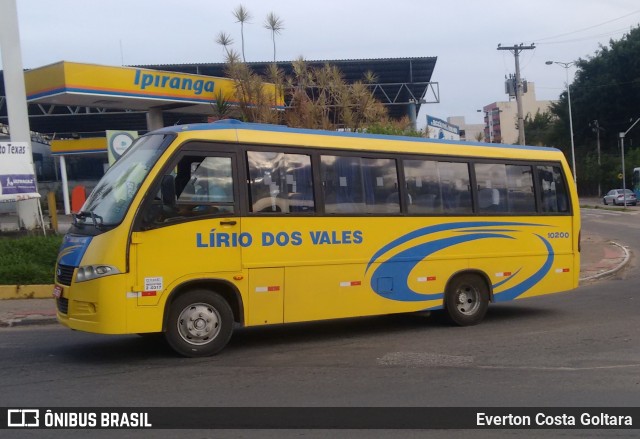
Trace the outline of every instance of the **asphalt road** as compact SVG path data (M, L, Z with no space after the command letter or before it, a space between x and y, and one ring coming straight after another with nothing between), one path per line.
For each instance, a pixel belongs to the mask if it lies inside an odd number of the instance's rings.
M390 316L236 331L228 347L219 356L201 359L178 358L162 341L136 336L105 336L75 332L56 326L0 329L0 396L3 406L187 406L389 406L554 407L638 406L640 401L640 328L638 314L640 279L634 258L626 269L611 279L585 285L575 291L490 306L486 319L480 326L461 328L448 326L436 316L414 315ZM637 255L640 238L639 216L603 212L583 214L583 236L593 230L629 245ZM506 431L403 431L341 431L341 437L556 437L557 431ZM181 436L175 431L117 432L118 437L328 437L328 431L191 431ZM561 437L635 437L637 431L562 431ZM48 432L30 431L15 437L63 437L63 431ZM92 432L91 437L115 437L115 431Z

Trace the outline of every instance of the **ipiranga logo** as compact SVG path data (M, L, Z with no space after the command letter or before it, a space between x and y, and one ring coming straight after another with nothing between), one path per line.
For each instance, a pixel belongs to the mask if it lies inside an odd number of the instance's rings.
M196 79L163 72L154 73L148 72L143 72L140 70L136 70L134 81L134 85L136 85L142 90L151 87L193 91L195 95L199 95L203 92L213 93L215 84L213 80Z

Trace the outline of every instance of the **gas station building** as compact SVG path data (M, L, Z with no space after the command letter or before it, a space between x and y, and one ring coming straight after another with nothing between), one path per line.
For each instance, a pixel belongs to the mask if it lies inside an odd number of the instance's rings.
M55 176L43 177L60 182L65 214L72 212L69 200L69 181L96 180L106 171L108 151L114 154L124 139L169 125L207 122L214 113L215 98L221 94L228 103L234 103L234 81L225 77L225 63L126 67L105 66L62 61L53 64L25 71L25 82L28 105L30 129L50 140L51 156L59 159L59 167L55 167ZM372 71L379 81L371 85L374 96L388 108L390 116L398 118L408 114L414 121L421 104L439 102L438 84L430 82L437 57L365 60L309 61L309 66L329 64L338 67L348 83L362 80L366 72ZM3 80L0 80L0 124L7 124L7 111ZM256 73L263 74L271 63L247 63ZM288 75L292 74L292 63L283 62L277 65ZM279 106L286 107L287 95L278 101ZM43 176L38 175L40 188Z

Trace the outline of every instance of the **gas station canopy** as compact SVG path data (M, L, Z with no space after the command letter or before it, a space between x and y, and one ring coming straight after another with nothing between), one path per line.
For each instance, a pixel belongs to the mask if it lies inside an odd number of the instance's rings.
M182 113L207 114L211 112L211 105L221 96L232 104L234 100L234 81L224 78L130 67L118 67L84 64L62 61L57 63L27 71L25 77L27 100L29 104L44 104L77 106L145 111L156 109L163 111L178 111Z

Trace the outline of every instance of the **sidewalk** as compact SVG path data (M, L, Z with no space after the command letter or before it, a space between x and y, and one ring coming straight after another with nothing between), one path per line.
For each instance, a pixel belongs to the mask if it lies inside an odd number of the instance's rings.
M0 233L5 232L15 232L20 230L21 224L18 215L13 212L9 213L0 213ZM63 234L67 232L73 222L72 215L57 214L58 228L57 233ZM45 214L44 218L45 228L48 235L52 231L51 224L51 218ZM43 232L40 228L37 230L41 233ZM37 227L41 226L39 223Z
M580 277L581 283L593 281L613 275L625 266L629 259L629 252L624 246L609 241L599 236L587 236L582 238L581 265L581 272ZM0 328L30 325L40 325L56 323L56 306L53 298L41 298L39 299L10 299L0 300ZM53 291L53 286L49 289Z
M636 215L640 214L640 204L636 206L627 205L626 207L619 205L615 206L610 204L604 205L602 198L594 197L581 197L579 200L579 205L583 208L602 209L611 211L624 212L625 214Z

